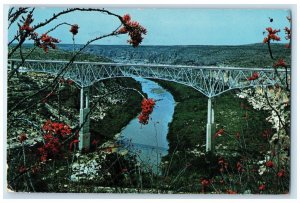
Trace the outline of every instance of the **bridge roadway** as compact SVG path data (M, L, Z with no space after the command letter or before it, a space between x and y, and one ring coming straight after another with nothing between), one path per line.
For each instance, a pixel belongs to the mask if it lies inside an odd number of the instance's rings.
M84 124L80 132L80 140L79 149L89 148L90 144L89 123L89 119L85 120L86 116L90 110L89 107L89 94L88 87L99 81L111 78L122 77L138 77L160 79L174 82L189 86L195 89L208 97L207 129L206 136L206 151L213 150L212 136L215 132L214 115L211 99L212 98L230 90L247 88L260 86L263 87L278 85L285 86L286 82L290 83L290 70L281 69L267 68L248 68L226 67L196 66L176 65L154 64L131 64L113 63L91 62L77 62L69 63L69 61L31 60L26 60L23 64L20 59L9 59L9 69L17 69L21 72L37 72L48 73L55 76L59 75L67 79L73 80L81 89L80 124ZM260 76L254 80L247 80L255 73Z

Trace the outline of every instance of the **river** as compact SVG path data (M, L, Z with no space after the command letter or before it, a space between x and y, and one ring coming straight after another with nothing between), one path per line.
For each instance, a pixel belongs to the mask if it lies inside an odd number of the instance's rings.
M135 80L141 83L142 87L142 91L148 95L148 98L152 98L157 101L154 109L150 117L149 123L146 125L141 125L139 122L137 117L131 120L129 124L121 130L121 139L125 145L125 147L137 156L139 162L144 165L144 167L150 168L157 172L159 168L161 157L167 154L168 146L167 136L168 132L168 126L172 119L174 112L175 105L175 101L171 93L170 93L164 89L155 82L147 79L134 77Z

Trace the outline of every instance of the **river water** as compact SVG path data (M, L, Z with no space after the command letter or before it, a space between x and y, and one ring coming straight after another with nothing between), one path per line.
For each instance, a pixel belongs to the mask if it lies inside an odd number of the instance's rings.
M171 93L170 93L164 89L155 82L143 78L139 78L135 77L135 80L141 83L142 87L142 91L148 95L148 98L152 98L156 100L156 104L150 118L148 125L141 125L139 122L137 117L130 121L130 122L126 127L122 129L121 133L121 139L127 148L133 153L137 155L138 161L146 167L151 169L156 172L159 171L159 166L161 159L161 157L167 154L168 146L167 136L168 132L168 126L172 119L174 112L175 105L175 101Z

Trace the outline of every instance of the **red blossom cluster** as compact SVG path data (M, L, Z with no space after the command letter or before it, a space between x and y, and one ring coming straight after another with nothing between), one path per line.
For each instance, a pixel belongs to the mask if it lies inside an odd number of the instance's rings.
M45 143L42 147L38 148L38 151L41 156L40 159L42 162L46 162L50 157L54 157L58 155L59 155L60 150L61 146L61 144L58 137L56 137L50 134L47 134L43 136Z
M46 34L42 34L41 37L38 42L35 43L47 53L49 49L50 46L52 49L56 49L56 43L58 43L61 41L57 39L50 36Z
M274 167L274 163L270 160L266 162L265 165L270 168L273 168Z
M155 101L152 99L151 98L149 99L144 98L141 104L142 111L140 115L138 117L140 123L144 125L148 124L149 118L149 116L152 112L155 105Z
M79 26L76 24L75 24L71 26L70 32L74 35L76 35L78 32Z
M39 34L33 31L35 30L29 25L33 22L32 14L28 14L26 19L24 21L22 26L19 24L18 23L20 34L20 40L25 41L25 40L27 37L35 42L33 43L40 48L41 48L47 53L50 46L52 49L56 49L56 43L58 43L61 41L57 39L50 36L46 34L42 34L40 38L39 35Z
M272 66L276 68L281 67L287 68L287 65L285 61L283 60L285 59L280 59Z
M215 139L216 138L223 135L225 131L224 128L222 128L216 132L213 138Z
M250 81L255 80L259 78L259 73L255 72L251 75L253 76L248 77L247 80Z
M19 27L19 29L21 32L24 31L27 33L31 33L33 30L33 29L30 25L33 21L32 15L30 14L28 14L27 17L24 22L22 26L21 27L18 23Z
M68 125L63 123L53 122L50 120L49 120L43 125L42 130L47 132L48 133L54 134L62 136L62 138L65 138L66 136L71 134L71 129Z
M275 28L274 30L270 27L266 28L267 32L268 30L268 35L265 39L264 37L263 43L269 43L270 41L271 40L276 41L280 41L280 37L276 35L279 31L280 33L280 29L276 30Z
M42 147L38 148L39 153L41 156L41 161L44 162L48 160L50 158L54 158L60 155L62 145L62 141L66 139L69 134L70 136L71 132L71 128L67 125L63 123L53 122L49 119L42 127L44 134L43 139L44 137L44 144Z
M130 35L130 40L128 40L128 43L132 45L134 47L138 47L138 45L142 42L143 38L142 35L146 35L147 34L147 30L137 22L135 21L131 21L131 18L129 14L125 14L122 19L124 26L118 30L119 35L120 34L124 34L128 33L129 37Z
M123 21L127 23L131 21L131 18L129 14L125 14L122 19L123 19Z

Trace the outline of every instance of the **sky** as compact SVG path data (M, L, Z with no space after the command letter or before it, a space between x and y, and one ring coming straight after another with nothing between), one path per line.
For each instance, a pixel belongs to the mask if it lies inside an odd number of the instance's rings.
M173 8L168 9L164 8L125 8L121 9L112 8L108 10L122 16L127 13L131 15L132 20L137 21L146 28L148 32L144 39L142 45L238 45L256 43L261 43L263 39L263 32L267 26L282 30L279 34L283 44L287 42L284 38L284 27L290 25L286 18L289 14L289 10L271 9L229 9ZM80 44L84 44L90 39L110 32L120 25L119 20L114 17L95 12L75 12L60 17L45 27L37 30L38 33L42 33L62 22L79 25L79 32L76 36L76 43ZM38 22L42 22L51 17L52 15L64 9L65 8L43 7L37 7L34 13L34 25ZM70 27L63 26L48 34L61 40L61 43L72 43L72 35L69 31ZM93 44L114 45L126 45L128 37L126 34L121 36L107 38L96 42ZM8 39L12 39L18 29L15 23L8 31ZM273 18L273 22L270 22L269 17Z

